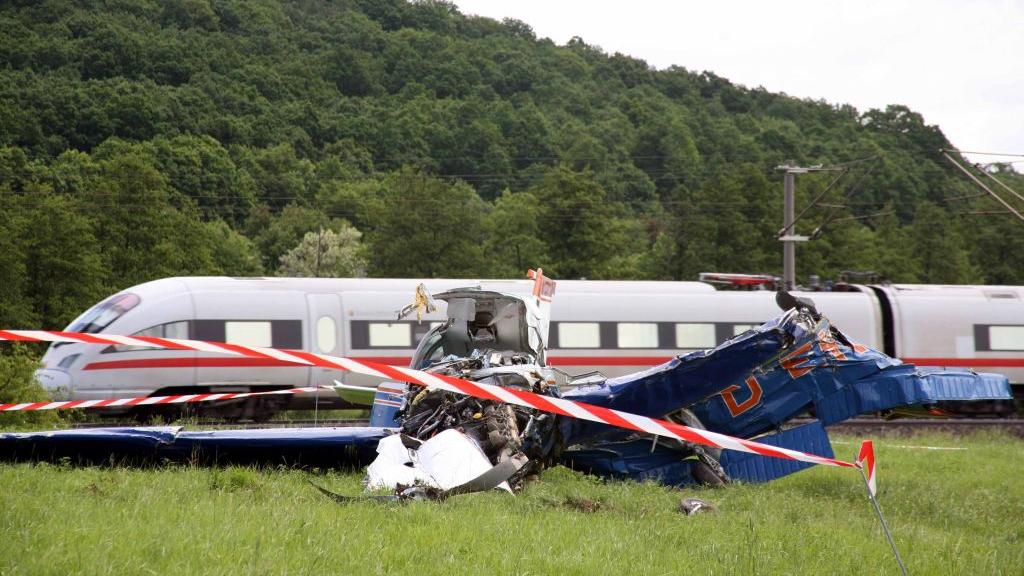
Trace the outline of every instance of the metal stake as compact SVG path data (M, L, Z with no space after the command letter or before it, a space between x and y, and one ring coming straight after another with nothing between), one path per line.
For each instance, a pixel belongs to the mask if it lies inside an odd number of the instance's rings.
M793 171L787 170L784 175L784 214L783 225L786 232L785 237L789 238L796 235L792 229L795 217L795 176ZM796 284L795 277L796 273L795 246L794 240L786 239L783 243L783 286L785 290L793 290Z
M897 549L890 531L888 527L879 505L874 495L871 491L870 484L863 466L857 466L860 472L864 481L870 500L877 515L889 544L893 552L900 569L903 576L908 576L908 573Z
M318 410L320 389L318 384L315 394L314 413L314 427L318 427Z

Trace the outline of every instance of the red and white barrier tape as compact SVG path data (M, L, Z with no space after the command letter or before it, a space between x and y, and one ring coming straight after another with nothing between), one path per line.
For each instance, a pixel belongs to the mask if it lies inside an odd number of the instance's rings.
M583 403L438 374L351 358L336 357L297 350L286 350L202 341L151 337L26 330L0 330L0 340L44 342L65 342L110 345L125 345L155 348L221 353L258 358L270 358L298 365L313 366L354 372L380 378L400 381L488 400L514 404L550 413L582 419L645 433L723 449L740 451L777 458L845 468L861 468L857 464L764 444L685 426L666 421ZM56 408L87 407L80 404L76 406L56 406ZM25 407L21 410L45 409ZM55 403L33 403L43 405Z
M333 387L323 386L317 386L257 392L219 393L191 394L108 399L33 402L29 403L16 403L0 404L0 412L88 408L158 405L219 401L259 396L306 393L321 390L333 390Z

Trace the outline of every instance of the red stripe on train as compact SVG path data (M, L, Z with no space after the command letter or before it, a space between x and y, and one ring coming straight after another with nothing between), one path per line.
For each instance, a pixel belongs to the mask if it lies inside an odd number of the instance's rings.
M82 369L89 370L156 368L219 367L300 367L295 364L271 358L228 357L192 358L182 358L139 359L96 362L87 365Z
M95 362L85 366L84 370L140 369L149 368L185 368L189 367L212 368L281 367L306 367L271 358L202 357L198 358L175 358L141 359ZM644 367L662 364L673 357L646 356L582 357L557 356L549 358L549 364L556 366L635 366ZM1024 368L1024 358L903 358L905 362L923 366L1018 368ZM354 359L399 366L407 366L411 359L407 357L353 357Z

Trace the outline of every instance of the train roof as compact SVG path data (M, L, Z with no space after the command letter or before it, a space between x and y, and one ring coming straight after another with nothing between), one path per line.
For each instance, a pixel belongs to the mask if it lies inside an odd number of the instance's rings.
M515 294L530 293L535 283L531 280L474 279L433 279L361 278L294 278L272 277L173 277L148 282L129 289L130 291L167 290L173 286L188 291L223 290L228 289L317 291L330 292L391 291L411 293L420 282L424 283L431 292L438 292L455 288L477 286L486 289ZM717 291L711 286L701 282L647 281L557 280L557 294L599 293L604 294L626 293L637 294L698 293L709 293Z
M347 278L311 278L196 276L192 277L170 277L144 283L127 289L140 294L237 290L316 292L412 292L419 283L424 283L430 292L434 293L461 287L474 287L513 294L529 294L535 283L530 280L480 279ZM581 294L613 295L618 294L643 295L705 294L718 292L714 286L703 282L683 281L557 280L556 295ZM880 287L892 290L902 297L942 298L947 297L973 297L993 299L1024 300L1024 287L997 285L949 285L893 284ZM829 292L808 292L812 297Z
M1000 299L1022 299L1024 295L1024 288L1017 286L995 285L935 285L913 284L894 284L887 287L897 291L902 296L941 297L962 296L970 296Z

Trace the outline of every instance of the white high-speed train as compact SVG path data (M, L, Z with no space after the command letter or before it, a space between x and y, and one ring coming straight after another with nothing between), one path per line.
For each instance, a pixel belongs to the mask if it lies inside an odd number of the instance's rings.
M417 320L396 321L396 312L411 301L418 279L352 279L181 277L153 281L121 291L88 310L67 327L68 331L185 338L294 349L407 365L418 340L445 315L441 310ZM720 291L703 282L569 281L559 281L552 309L548 363L574 375L597 370L610 376L636 371L687 351L712 347L780 313L771 291ZM1018 397L1024 396L1024 287L995 286L845 285L844 291L796 293L813 299L819 309L855 341L919 365L974 368L1008 375ZM357 375L283 364L269 359L243 358L196 352L61 343L50 345L36 378L56 398L91 399L184 393L262 390L341 382L359 385L372 384ZM339 401L331 394L314 398L263 397L236 406L234 416L263 416L286 406L308 405L316 400L323 408ZM435 279L423 281L431 293L472 285L505 293L530 294L533 281Z

